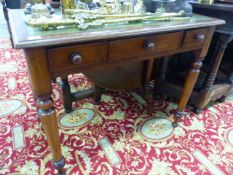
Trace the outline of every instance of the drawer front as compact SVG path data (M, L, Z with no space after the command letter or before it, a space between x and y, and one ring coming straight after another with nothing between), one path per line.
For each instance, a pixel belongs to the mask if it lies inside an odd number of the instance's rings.
M176 32L174 33L164 34L141 37L129 39L118 40L110 42L109 49L109 57L110 61L115 60L132 57L138 56L142 56L148 54L170 50L172 50L176 49L179 45L181 34L180 32Z
M204 44L204 43L206 40L208 36L209 30L209 28L204 28L202 29L192 30L186 31L184 35L184 39L182 45L182 47L185 47L196 46Z
M88 44L71 46L56 48L47 50L48 57L49 59L50 71L53 72L69 69L100 63L107 59L107 44L105 43L95 43L93 44Z

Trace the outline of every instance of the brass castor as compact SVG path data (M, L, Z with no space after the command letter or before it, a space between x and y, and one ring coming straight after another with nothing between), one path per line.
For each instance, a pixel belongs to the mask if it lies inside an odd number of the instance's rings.
M65 160L63 156L61 159L62 160L57 161L53 161L53 164L54 168L58 170L58 175L66 175L65 169L64 168L65 164Z

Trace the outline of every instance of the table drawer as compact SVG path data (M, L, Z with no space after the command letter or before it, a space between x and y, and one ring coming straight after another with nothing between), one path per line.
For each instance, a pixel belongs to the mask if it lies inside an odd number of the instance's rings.
M209 28L202 28L204 29L199 29L186 31L184 35L184 39L182 45L182 47L187 47L199 45L205 44L204 43L206 40L208 36L209 30Z
M117 60L131 57L140 56L148 54L152 54L158 52L176 49L179 45L181 34L180 32L176 32L174 33L162 34L158 35L154 35L142 37L135 38L118 40L110 42L109 49L109 58L112 62L112 60Z
M105 43L95 43L91 44L77 45L72 46L62 47L50 49L46 50L48 55L50 68L51 72L59 71L69 69L95 64L103 62L107 57L107 44Z

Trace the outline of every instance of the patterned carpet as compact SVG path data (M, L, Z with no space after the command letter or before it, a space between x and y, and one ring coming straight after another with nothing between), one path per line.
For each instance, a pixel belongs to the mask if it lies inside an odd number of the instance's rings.
M60 99L61 95L59 84L54 84L53 96L58 115L58 119L62 144L62 150L66 160L66 169L68 175L77 175L86 174L97 175L178 175L207 175L211 174L216 175L233 175L233 101L230 96L225 103L217 104L204 111L199 116L192 113L187 109L189 113L186 118L182 118L180 122L180 126L174 129L171 124L170 120L165 117L178 106L175 102L162 100L158 101L152 101L149 110L146 110L146 100L136 91L108 91L102 96L100 105L94 105L92 98L74 104L75 111L73 113L64 115L64 110ZM0 174L23 175L49 175L54 174L54 170L51 164L51 155L43 132L37 119L35 103L30 89L30 85L27 76L27 69L22 50L17 50L11 49L10 41L1 39L0 42L0 136ZM78 74L70 77L69 76L73 91L90 87L93 85L82 74Z

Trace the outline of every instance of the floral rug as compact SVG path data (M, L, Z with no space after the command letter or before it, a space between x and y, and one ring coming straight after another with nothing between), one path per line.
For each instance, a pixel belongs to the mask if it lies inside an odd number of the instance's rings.
M150 100L149 110L147 100L137 90L127 91L107 91L103 94L99 105L95 105L91 98L74 103L74 112L65 115L61 99L61 91L58 83L54 84L53 97L57 111L63 155L66 159L66 171L68 175L163 175L233 175L233 101L230 96L225 103L218 103L197 115L186 109L189 113L186 117L181 119L179 127L173 128L171 122L167 117L177 106L176 101L166 101L162 99L158 101ZM41 129L37 117L35 104L30 87L23 51L11 49L10 41L1 39L0 44L0 174L23 175L51 175L55 173L51 163L51 154L46 141L45 135ZM78 74L69 77L73 91L91 87L92 83L82 74Z

